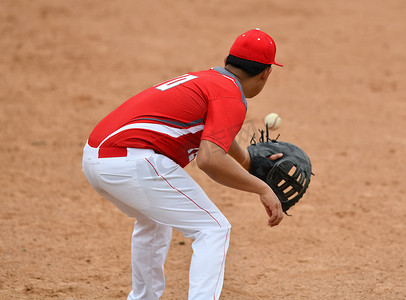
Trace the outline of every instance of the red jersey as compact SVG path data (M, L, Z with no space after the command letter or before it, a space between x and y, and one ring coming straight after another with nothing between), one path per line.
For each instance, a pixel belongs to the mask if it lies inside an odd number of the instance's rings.
M213 142L228 152L230 146L235 137L240 130L244 121L247 107L245 98L240 84L235 76L223 68L213 68L209 70L189 73L150 88L130 98L107 116L95 127L88 140L90 146L96 148L110 148L119 147L152 149L156 152L167 156L183 167L187 165L196 155L201 139Z

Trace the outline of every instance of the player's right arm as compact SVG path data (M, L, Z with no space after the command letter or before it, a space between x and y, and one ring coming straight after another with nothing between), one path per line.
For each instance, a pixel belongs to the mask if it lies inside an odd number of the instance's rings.
M199 150L197 154L196 161L197 165L201 169L210 177L217 182L226 186L240 190L258 194L262 203L264 206L269 217L268 222L269 226L276 226L281 222L283 215L280 202L270 187L264 182L251 174L244 169L230 156L219 146L212 142L207 140L201 140Z
M245 170L249 171L251 160L250 156L247 149L240 146L236 140L234 139L228 152L228 154L236 160ZM278 154L271 155L268 159L275 160L282 157L284 155L281 153L276 153Z

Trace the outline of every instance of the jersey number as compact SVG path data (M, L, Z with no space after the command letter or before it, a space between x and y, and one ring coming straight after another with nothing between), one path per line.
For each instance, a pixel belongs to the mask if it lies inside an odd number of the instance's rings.
M164 83L157 86L156 85L156 89L158 89L162 91L165 91L173 87L177 86L186 82L194 79L198 77L197 76L186 74L182 76L181 76L169 81Z

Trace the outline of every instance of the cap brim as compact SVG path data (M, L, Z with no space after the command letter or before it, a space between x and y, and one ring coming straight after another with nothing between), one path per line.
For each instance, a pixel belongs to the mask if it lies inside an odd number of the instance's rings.
M276 66L284 67L284 65L274 62L273 64L278 65Z

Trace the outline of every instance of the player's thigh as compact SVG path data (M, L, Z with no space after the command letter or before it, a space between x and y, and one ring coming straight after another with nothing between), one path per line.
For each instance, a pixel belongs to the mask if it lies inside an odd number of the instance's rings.
M159 154L149 158L141 170L142 174L149 174L140 178L146 196L150 202L150 207L142 210L144 214L158 222L169 225L178 229L185 229L193 231L212 228L229 228L230 224L222 213L190 175L182 168L170 159Z

